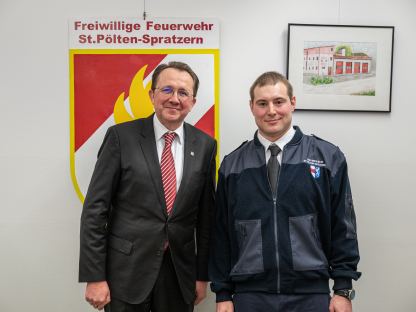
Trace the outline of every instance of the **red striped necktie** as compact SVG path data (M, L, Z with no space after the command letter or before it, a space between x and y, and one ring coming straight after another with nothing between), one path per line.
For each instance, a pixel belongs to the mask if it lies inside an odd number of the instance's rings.
M175 138L176 133L172 132L168 132L164 134L165 144L162 154L161 161L161 168L162 180L165 198L166 203L167 213L170 214L172 210L173 205L176 195L176 177L175 166L172 151L171 149L172 143Z

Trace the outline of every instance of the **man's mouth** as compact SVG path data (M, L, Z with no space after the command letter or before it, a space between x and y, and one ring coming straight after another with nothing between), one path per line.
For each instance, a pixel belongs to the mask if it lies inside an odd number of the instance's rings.
M177 107L176 107L165 106L165 109L178 110L180 109Z

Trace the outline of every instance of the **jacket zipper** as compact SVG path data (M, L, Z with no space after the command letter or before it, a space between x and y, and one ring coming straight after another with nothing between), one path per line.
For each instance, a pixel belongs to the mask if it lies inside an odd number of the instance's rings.
M276 247L277 249L279 245L278 243L278 239L277 224L277 198L279 183L280 177L283 161L283 155L284 147L282 151L280 167L277 179L276 192L276 198L274 199L275 217L275 229L276 243ZM279 256L278 258L279 253L277 251L276 255L277 259L277 268L278 272L277 283L277 293L280 293L280 280L281 276L280 271L280 265Z
M277 274L277 293L280 293L280 267L279 256L278 245L279 247L278 241L277 222L277 209L276 198L273 198L274 206L274 225L275 245L276 250L275 257L276 255Z
M273 191L271 188L270 182L268 177L267 181L268 180L269 189L271 193L273 199L274 215L274 229L275 243L276 253L275 253L277 269L277 293L280 293L280 269L279 252L278 250L279 246L278 239L277 218L277 193L279 182L281 169L282 167L280 164L280 168L277 179L276 192L276 197L273 196ZM283 164L283 149L282 152L282 161L281 161Z

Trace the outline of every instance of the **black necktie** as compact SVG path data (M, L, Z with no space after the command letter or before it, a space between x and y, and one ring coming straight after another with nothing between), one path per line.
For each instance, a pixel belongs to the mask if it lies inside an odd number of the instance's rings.
M281 150L276 144L270 144L269 148L271 155L268 162L267 167L268 178L274 199L276 199L277 193L277 181L280 168L279 161L278 163L277 156Z

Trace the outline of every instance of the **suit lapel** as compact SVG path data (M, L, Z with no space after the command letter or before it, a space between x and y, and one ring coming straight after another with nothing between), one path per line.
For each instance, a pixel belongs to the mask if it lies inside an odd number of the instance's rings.
M194 169L194 164L196 160L198 150L197 152L196 150L198 142L193 134L193 130L188 124L184 123L185 142L184 151L184 159L183 172L181 181L180 186L177 193L172 214L176 214L175 213L178 207L180 207L181 201L185 198L186 194L186 186L189 185Z
M141 126L139 138L139 142L153 182L155 188L158 194L158 198L164 213L167 217L166 208L166 204L164 198L164 194L162 182L160 166L157 153L153 123L153 113L150 117L140 120Z

